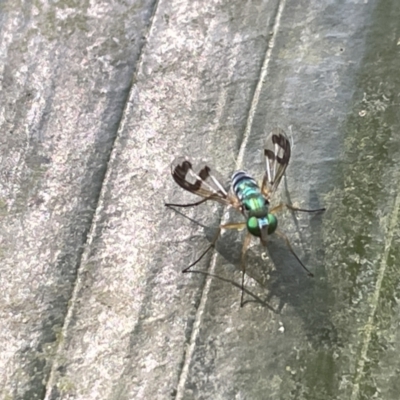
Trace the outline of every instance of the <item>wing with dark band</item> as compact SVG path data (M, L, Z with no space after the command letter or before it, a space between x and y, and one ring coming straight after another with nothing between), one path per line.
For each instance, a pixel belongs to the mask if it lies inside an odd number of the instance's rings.
M276 190L284 174L290 159L291 151L290 143L284 131L279 128L274 128L267 138L264 147L264 153L266 165L266 169L262 184L262 193L269 199Z
M207 199L213 200L226 205L234 205L234 201L228 194L226 190L220 181L206 164L203 164L197 168L194 169L192 163L184 157L177 157L171 165L171 174L176 183L184 189L195 194Z

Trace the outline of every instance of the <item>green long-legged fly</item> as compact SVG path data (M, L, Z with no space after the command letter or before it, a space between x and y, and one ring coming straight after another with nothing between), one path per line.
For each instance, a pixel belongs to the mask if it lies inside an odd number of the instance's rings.
M262 245L266 247L268 236L274 233L283 239L290 251L309 276L313 276L294 251L286 235L281 231L277 229L278 222L275 213L285 207L293 211L306 212L323 212L325 208L310 210L297 208L287 203L282 203L270 209L270 202L279 185L289 163L291 152L290 143L284 131L279 128L274 128L267 138L264 147L265 173L260 187L252 177L242 170L234 172L231 179L231 187L228 192L207 165L201 166L197 172L193 169L192 164L188 159L181 157L176 158L171 165L171 174L176 183L184 189L201 197L200 201L189 204L179 204L165 203L169 207L187 207L199 205L209 200L216 201L226 206L230 206L239 211L245 218L245 222L221 224L210 245L197 260L181 271L186 273L205 256L210 249L214 248L222 229L239 229L248 228L242 248L241 257L242 280L241 307L243 302L245 267L245 254L250 245L252 236L259 238Z

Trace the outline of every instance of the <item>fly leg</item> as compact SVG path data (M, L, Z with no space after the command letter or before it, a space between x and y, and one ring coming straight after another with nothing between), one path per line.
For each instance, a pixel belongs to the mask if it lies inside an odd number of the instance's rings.
M286 203L280 203L280 204L274 207L270 210L271 213L275 213L280 211L285 207L293 211L305 212L312 213L317 212L321 212L325 211L325 208L311 210L298 208ZM292 254L297 260L302 267L308 274L311 277L315 276L307 269L307 268L300 259L294 251L287 236L282 232L276 229L275 233L286 242L286 244Z
M245 265L245 258L246 252L250 244L251 240L251 233L247 232L243 243L241 255L241 267L242 271L241 292L241 298L240 307L243 307L244 289ZM225 229L232 229L241 230L245 228L246 227L246 223L244 222L240 222L242 223L231 223L219 226L222 228Z
M198 259L183 270L181 271L184 273L189 272L190 268L197 264L212 248L214 248L217 241L221 233L222 228L223 229L234 229L239 230L243 229L246 225L246 223L232 223L228 224L224 224L220 225L210 245L201 255Z
M242 280L241 285L241 296L240 307L243 307L244 291L244 281L246 266L245 257L247 250L249 247L251 240L252 235L248 232L247 231L242 248L241 257Z
M181 272L185 273L190 272L190 268L197 264L212 248L214 248L217 241L221 233L221 229L230 229L241 230L246 227L246 222L241 222L239 223L234 223L224 224L220 225L210 245L195 262L190 265ZM241 286L241 299L240 306L243 307L244 291L244 283L245 269L246 271L245 264L245 256L250 244L252 235L248 231L247 233L242 247L241 258L242 279Z
M280 211L285 207L293 211L306 212L310 213L317 212L321 212L325 211L325 208L315 209L311 210L307 209L298 208L286 203L280 203L280 204L274 207L270 210L271 213L275 213Z
M184 273L191 272L190 269L192 267L198 263L212 248L214 248L217 241L220 235L221 231L221 227L219 227L210 245L201 255L197 260L181 271Z
M184 204L178 204L168 203L164 203L165 206L170 208L173 207L190 207L199 205L203 203L208 200L210 199L208 198L203 198L203 199L194 203Z
M286 244L292 254L297 260L299 263L308 274L311 277L315 276L310 272L297 255L294 251L287 236L282 232L278 230L276 230L275 233L286 242Z

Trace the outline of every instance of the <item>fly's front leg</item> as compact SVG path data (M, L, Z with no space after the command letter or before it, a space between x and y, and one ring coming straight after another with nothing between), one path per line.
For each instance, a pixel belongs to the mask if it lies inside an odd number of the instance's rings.
M297 260L299 263L308 274L311 278L312 277L314 276L303 263L294 251L292 247L288 238L282 231L276 230L275 233L276 234L285 241L287 246L292 254Z
M230 229L241 230L245 228L246 227L246 223L245 222L242 222L238 223L234 223L224 224L220 225L220 228L223 229Z

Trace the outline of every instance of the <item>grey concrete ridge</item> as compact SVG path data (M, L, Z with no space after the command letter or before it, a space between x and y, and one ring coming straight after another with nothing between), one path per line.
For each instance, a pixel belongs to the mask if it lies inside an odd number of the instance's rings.
M332 400L399 399L400 347L399 313L400 259L400 133L400 2L396 0L259 0L51 2L22 2L0 1L0 300L0 398L5 400L204 399ZM279 228L285 232L297 254L316 277L309 278L280 238L272 235L267 252L255 240L247 253L244 306L240 308L240 255L244 232L225 231L213 252L206 255L194 268L201 273L181 274L207 248L220 221L241 222L244 217L211 201L194 208L172 210L163 206L165 202L182 203L200 200L173 183L169 164L177 155L208 162L228 185L232 172L242 168L261 181L264 172L263 143L270 130L277 125L286 131L292 142L292 158L273 204L285 201L303 208L327 207L326 213L315 215L285 211L278 212Z

